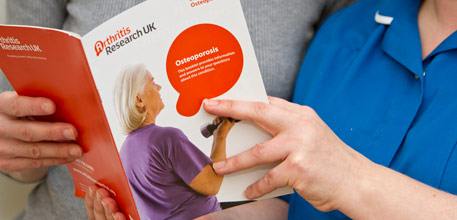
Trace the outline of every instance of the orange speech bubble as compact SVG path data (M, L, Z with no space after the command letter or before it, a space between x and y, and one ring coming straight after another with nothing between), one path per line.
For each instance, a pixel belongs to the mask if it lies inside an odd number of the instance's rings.
M219 26L212 24L200 24L191 27L183 31L173 42L168 53L166 64L168 78L172 86L180 95L176 105L177 111L180 115L189 117L195 115L199 110L203 100L213 98L222 95L233 87L240 77L243 66L243 56L240 44L234 36L227 30Z

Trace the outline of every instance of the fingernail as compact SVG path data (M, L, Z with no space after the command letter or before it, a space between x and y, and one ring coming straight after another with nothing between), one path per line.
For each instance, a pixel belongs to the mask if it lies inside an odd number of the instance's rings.
M89 196L92 197L93 197L93 191L91 187L89 187Z
M69 140L73 140L75 139L73 131L70 129L65 129L63 132L64 137Z
M219 104L219 101L217 100L206 100L205 103L206 106L215 106Z
M105 208L103 209L107 209L106 203L102 200L101 199L102 206Z
M81 152L80 148L76 147L74 147L70 149L70 155L73 157L78 157L82 156L82 152Z
M117 218L115 214L113 212L112 214L112 218L115 220L117 220Z
M47 113L52 113L53 109L51 104L46 102L44 103L43 103L41 107L44 112Z
M225 165L225 161L221 161L219 162L213 163L213 169L217 171L217 172L222 171Z

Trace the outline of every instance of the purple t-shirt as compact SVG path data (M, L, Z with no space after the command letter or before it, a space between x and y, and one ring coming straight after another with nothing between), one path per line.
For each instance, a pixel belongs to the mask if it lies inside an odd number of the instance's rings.
M215 196L208 196L197 193L188 186L190 183L211 160L194 145L188 139L179 129L168 127L160 127L152 124L140 128L129 134L124 143L120 152L120 156L128 179L131 187L134 199L142 220L179 219L192 219L221 209L219 204Z

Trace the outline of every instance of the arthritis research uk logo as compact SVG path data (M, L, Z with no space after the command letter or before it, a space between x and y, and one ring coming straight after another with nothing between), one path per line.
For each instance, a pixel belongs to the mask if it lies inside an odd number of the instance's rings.
M109 55L138 39L144 36L157 30L156 24L153 22L133 31L130 27L123 27L118 30L114 33L107 36L105 40L102 40L95 42L94 48L97 56L100 56L101 53L105 51L107 55Z

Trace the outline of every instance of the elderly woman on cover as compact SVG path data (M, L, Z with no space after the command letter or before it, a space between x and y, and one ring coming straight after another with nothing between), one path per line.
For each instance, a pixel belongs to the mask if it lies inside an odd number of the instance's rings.
M219 190L224 176L215 173L211 166L212 161L220 161L226 159L226 138L234 123L225 118L216 118L215 123L221 123L214 133L213 147L210 159L194 145L189 140L180 129L169 127L163 127L156 125L156 118L164 107L160 94L161 86L155 83L153 77L143 64L136 64L124 69L118 79L115 89L115 103L122 126L128 135L120 151L120 156L139 212L142 219L189 219L220 210L220 206L215 196Z

